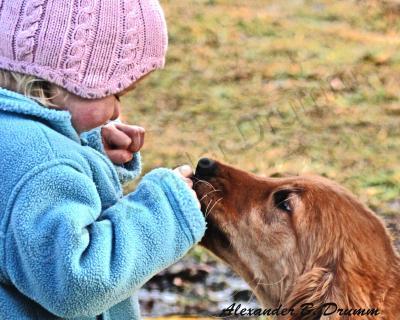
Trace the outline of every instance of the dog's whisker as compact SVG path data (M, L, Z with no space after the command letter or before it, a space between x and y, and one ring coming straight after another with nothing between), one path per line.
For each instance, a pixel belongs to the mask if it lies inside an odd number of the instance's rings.
M261 279L260 278L257 282L256 286L255 286L254 290L251 290L251 294L247 302L247 304L253 299L255 295L254 294L254 293L260 284L261 283Z
M280 305L282 300L283 287L282 289L283 281L286 277L286 275L283 275L281 279L274 283L265 283L260 280L259 278L255 286L251 291L251 294L248 300L247 301L247 305L255 296L255 294L254 293L260 285L271 286L277 285L280 284L281 286L281 288L280 293L281 291L280 298Z
M210 214L212 210L216 205L216 204L222 200L224 198L222 197L218 199L217 199L209 210L208 213L206 211L206 217Z
M199 183L203 183L207 185L213 189L213 190L217 190L216 189L211 183L207 181L202 179L196 178L198 180L194 182L194 186L198 184Z
M217 189L213 190L212 190L208 192L200 199L198 200L201 201L205 198L212 193L217 192L221 192L221 190Z
M284 284L283 279L282 280L280 287L279 303L280 304L284 303L283 302L284 286L283 288ZM287 276L287 274L285 274L283 278L286 278Z
M202 183L208 186L214 190L215 190L215 187L209 182L204 180L200 180L196 182L195 182L194 186L195 185L198 183Z
M211 203L212 203L212 199L211 199L208 204L205 210L205 217L207 217L208 209Z
M281 284L286 277L286 275L283 275L281 279L274 283L266 283L260 282L259 284L267 286L272 286L276 285Z
M221 198L216 201L215 202L209 210L210 203L213 201L211 198L210 202L207 207L205 213L205 215L206 219L211 212L214 207L216 202L220 201L222 198Z

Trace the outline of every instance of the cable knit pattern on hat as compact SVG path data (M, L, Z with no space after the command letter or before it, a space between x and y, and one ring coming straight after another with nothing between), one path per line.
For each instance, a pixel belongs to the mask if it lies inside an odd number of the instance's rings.
M125 35L125 42L122 51L122 59L123 57L122 63L126 65L133 62L136 57L137 52L139 43L138 34L139 28L137 24L139 17L139 13L135 11L137 9L133 6L133 2L128 2L127 10L128 8L128 13L126 21L127 31Z
M163 67L168 44L166 22L158 0L104 0L100 1L88 0L73 0L69 1L57 0L18 0L8 1L0 0L0 69L8 70L36 76L56 84L81 97L92 99L104 97L122 91L144 75L155 69Z
M21 30L16 36L16 48L15 48L17 60L33 61L33 54L35 43L34 38L37 32L42 15L43 11L44 0L36 0L28 3L26 7L24 18L21 22Z
M94 0L82 0L78 9L77 14L75 25L75 29L72 34L71 44L68 50L67 58L65 64L65 69L68 76L76 81L80 81L83 77L81 70L83 59L86 59L85 55L87 52L88 47L87 43L88 39L88 35L93 28L93 16L95 12L95 7Z
M127 74L127 70L129 69L129 65L136 59L138 53L138 49L140 44L140 38L139 40L137 21L138 23L139 13L135 9L132 2L128 2L127 5L128 14L125 22L126 24L127 31L124 38L124 42L122 47L120 56L121 58L121 62L119 66L119 72ZM131 78L131 81L137 80L135 78Z

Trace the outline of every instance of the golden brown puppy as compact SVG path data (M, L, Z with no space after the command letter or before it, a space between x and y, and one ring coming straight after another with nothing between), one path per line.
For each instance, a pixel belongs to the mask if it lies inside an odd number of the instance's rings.
M374 213L361 203L347 190L333 182L321 177L298 176L283 178L262 178L203 157L199 162L194 179L195 187L208 222L208 228L202 244L232 267L250 286L263 308L275 308L281 305L292 310L290 314L280 315L280 319L382 319L393 320L400 319L400 260L394 249L390 238L382 222ZM368 315L355 316L353 312L364 309L372 312Z

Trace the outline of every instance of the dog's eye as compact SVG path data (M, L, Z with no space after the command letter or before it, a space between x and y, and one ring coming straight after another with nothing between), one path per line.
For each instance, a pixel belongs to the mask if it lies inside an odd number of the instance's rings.
M284 203L283 201L279 207L281 209L287 212L291 213L292 211L291 206L289 202L289 200L285 200Z
M291 190L282 190L275 192L274 195L273 194L274 202L275 207L286 212L291 213L292 213L292 207L290 201L290 196L292 192Z

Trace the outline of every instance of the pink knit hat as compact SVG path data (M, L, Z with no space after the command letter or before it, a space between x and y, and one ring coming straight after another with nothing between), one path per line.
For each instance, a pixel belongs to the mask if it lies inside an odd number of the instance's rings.
M163 12L157 0L27 0L0 0L0 69L18 72L35 76L56 84L81 97L93 99L115 94L125 89L142 76L153 70L164 66L167 44L167 29Z

